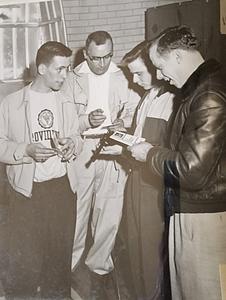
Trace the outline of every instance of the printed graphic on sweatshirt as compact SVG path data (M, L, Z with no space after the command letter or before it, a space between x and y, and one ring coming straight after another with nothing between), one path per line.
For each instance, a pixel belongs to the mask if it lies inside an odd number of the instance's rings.
M54 121L54 117L52 112L48 109L45 109L41 111L38 115L38 122L41 127L45 129L51 128L53 125Z
M31 125L31 138L33 143L42 143L46 147L52 147L50 142L51 138L58 138L59 136L58 112L57 107L56 96L54 92L48 93L38 93L34 91L30 90L30 103Z
M47 109L43 109L38 115L38 124L39 124L41 128L46 129L41 131L41 130L33 132L32 134L32 138L33 142L41 142L49 140L52 138L58 138L59 136L59 131L57 131L52 128L54 124L54 116L51 110Z
M59 131L53 130L54 129L50 130L46 130L40 131L36 131L32 133L32 141L35 143L51 140L49 139L54 138L58 138L59 136Z

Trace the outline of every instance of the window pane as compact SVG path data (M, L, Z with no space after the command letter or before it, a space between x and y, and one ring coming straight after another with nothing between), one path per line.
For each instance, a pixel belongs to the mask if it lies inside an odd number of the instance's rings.
M4 57L3 64L3 70L4 78L8 79L13 77L13 58L12 39L12 29L10 28L5 28L3 36L3 59Z
M20 4L6 5L2 5L2 0L0 7L0 63L2 67L0 71L0 80L7 80L24 78L24 72L27 73L28 66L34 74L34 65L36 53L41 44L49 40L57 40L65 43L65 32L63 24L63 18L61 8L61 1L59 0L52 1L48 0L39 2L32 2L24 0L24 3ZM60 19L56 23L56 18Z
M25 43L25 32L24 28L17 28L17 54L16 52L17 60L17 69L16 74L17 72L17 78L22 78L23 76L24 68L25 64L26 66L25 55L21 55L21 53L24 53Z

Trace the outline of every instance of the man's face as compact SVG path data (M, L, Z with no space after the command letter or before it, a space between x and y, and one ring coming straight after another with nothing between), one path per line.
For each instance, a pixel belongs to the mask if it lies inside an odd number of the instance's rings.
M172 50L171 52L164 55L160 55L157 51L157 45L155 44L150 48L149 55L152 62L156 68L156 75L158 80L163 80L167 81L172 85L177 86L175 87L180 88L182 87L184 83L183 72L183 66L181 65L175 50Z
M45 65L45 67L44 71L42 75L44 78L44 83L46 86L48 88L56 91L60 89L64 82L68 72L70 65L70 57L59 56L55 56L52 60L49 65Z
M113 47L112 43L109 39L107 40L106 40L105 44L100 45L96 45L95 42L92 41L89 46L84 52L85 60L86 58L89 67L92 72L97 75L101 75L105 73L108 69L110 64L113 53Z
M144 88L145 90L149 90L152 86L152 77L146 66L141 58L139 58L139 57L127 65L130 71L133 75L133 82L138 84Z

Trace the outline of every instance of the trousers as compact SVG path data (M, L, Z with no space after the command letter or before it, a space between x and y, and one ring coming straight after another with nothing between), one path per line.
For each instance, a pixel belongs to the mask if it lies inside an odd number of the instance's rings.
M11 188L9 192L9 258L7 274L4 286L6 295L10 297L30 299L35 296L39 289L41 298L56 299L62 299L70 296L71 280L71 260L75 223L75 205L76 201L74 193L71 191L67 177L65 176L44 182L33 184L32 197L28 198L23 195L18 193Z
M72 258L72 269L75 269L79 262L85 248L86 239L90 213L92 210L91 221L91 228L93 243L90 248L85 261L90 270L101 275L109 273L114 267L111 253L113 249L121 218L122 213L124 190L126 179L126 173L120 164L111 157L101 156L87 167L86 164L92 155L92 151L98 143L98 139L86 139L82 152L77 159L77 168L76 168L78 180L77 201L77 219Z
M172 295L172 300L221 300L221 290L220 283L219 264L226 264L226 212L219 213L174 214L170 219L169 238L169 249L170 271Z

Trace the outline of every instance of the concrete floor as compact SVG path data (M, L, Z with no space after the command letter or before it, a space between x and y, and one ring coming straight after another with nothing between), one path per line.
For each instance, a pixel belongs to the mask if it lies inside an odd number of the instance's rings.
M85 300L89 299L89 295L91 290L91 286L90 273L85 265L82 261L78 268L72 274L72 281L71 298L74 300ZM116 272L114 272L114 277L111 283L104 287L106 292L107 298L103 300L132 300L132 296L129 294L128 287L123 276L123 272L125 271L125 265L123 266L124 262L116 265ZM4 292L0 282L0 300L7 300L4 296Z
M128 285L125 281L126 263L124 259L122 254L115 265L115 269L111 278L106 284L104 288L106 295L106 300L132 300L132 297L129 292ZM84 263L83 258L76 271L72 273L72 288L75 292L74 297L72 292L72 298L78 300L80 299L85 300L89 299L89 297L91 290L91 283L90 272Z
M115 263L115 270L112 282L106 287L107 299L103 300L133 300L128 291L129 281L129 275L127 269L126 255L124 255L123 247L119 244L117 242L114 253L114 257L118 257ZM85 300L89 299L89 295L91 290L90 272L84 263L84 259L91 243L92 243L90 236L88 236L87 243L87 249L84 254L84 258L81 259L81 262L75 272L72 273L72 293L71 295L73 300ZM5 263L7 254L7 250L4 246L5 242L3 241L7 239L7 235L4 230L0 230L0 270L1 268L0 276L0 300L5 300L4 293L3 289L1 285L1 275L3 279L5 274L1 271L5 269ZM116 294L119 293L119 296Z

